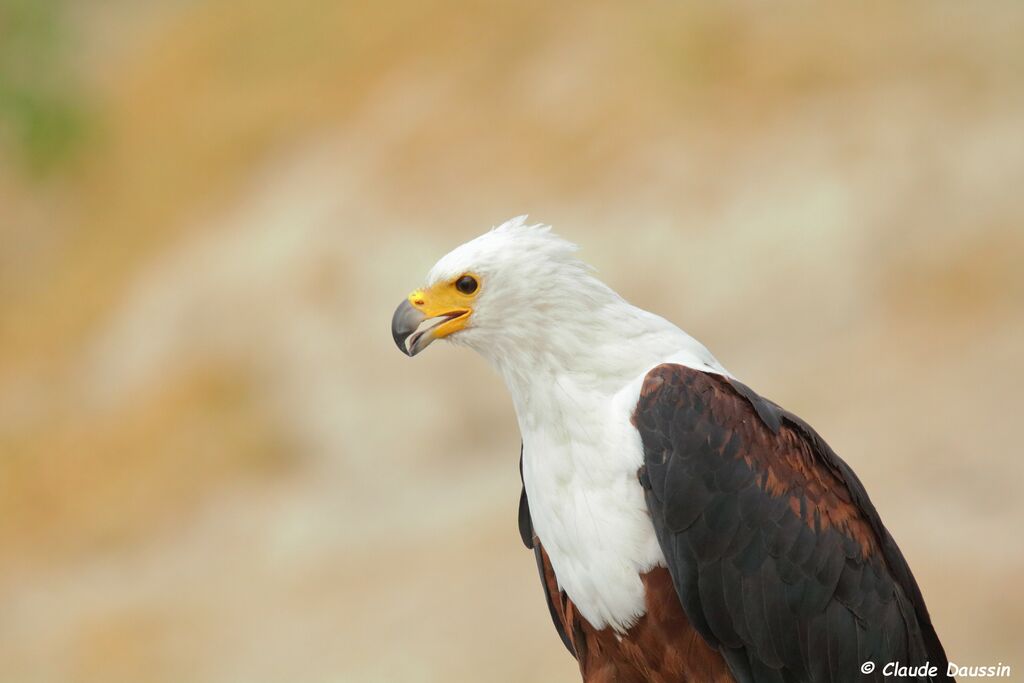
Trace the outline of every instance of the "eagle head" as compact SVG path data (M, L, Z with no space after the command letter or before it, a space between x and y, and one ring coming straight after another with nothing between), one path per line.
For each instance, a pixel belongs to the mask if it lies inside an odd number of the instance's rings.
M577 246L553 234L547 225L526 225L526 215L513 219L456 248L438 261L428 273L426 285L412 292L398 307L392 319L392 332L395 343L406 355L415 356L437 339L448 339L474 348L488 356L498 348L534 341L553 320L563 319L579 312L582 299L588 299L588 288L605 289L589 275L590 268L575 258Z

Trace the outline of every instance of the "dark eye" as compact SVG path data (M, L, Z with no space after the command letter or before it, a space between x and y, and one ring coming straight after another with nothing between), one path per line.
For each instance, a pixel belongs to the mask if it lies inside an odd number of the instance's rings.
M476 279L469 275L463 275L454 283L459 292L469 295L475 292L478 287L478 283Z

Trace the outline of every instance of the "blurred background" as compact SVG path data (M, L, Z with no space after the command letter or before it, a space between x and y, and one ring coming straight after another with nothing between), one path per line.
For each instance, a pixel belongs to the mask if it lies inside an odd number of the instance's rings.
M0 0L0 682L574 681L576 670L550 625L532 558L517 538L519 434L501 381L473 353L439 344L413 361L399 353L388 334L391 311L447 250L515 214L553 224L628 299L675 321L706 344L743 381L808 419L857 470L916 573L948 653L959 664L1024 664L1024 573L1021 418L1024 377L1024 4L1012 1L807 4L789 8L761 3L328 2L321 0L108 0L97 2Z

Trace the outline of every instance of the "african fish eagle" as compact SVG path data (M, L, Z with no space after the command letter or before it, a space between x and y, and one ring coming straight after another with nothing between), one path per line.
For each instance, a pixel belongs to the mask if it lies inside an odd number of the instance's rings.
M412 292L393 314L392 334L401 351L413 357L439 338L476 349L499 371L511 394L521 434L519 527L524 544L534 552L549 612L564 645L578 661L584 682L847 681L884 680L883 663L934 664L937 679L945 679L947 661L915 579L856 475L806 422L751 390L730 374L703 345L665 319L627 303L575 257L576 246L520 216L451 251L432 267L425 286ZM865 661L877 665L870 674L861 672Z

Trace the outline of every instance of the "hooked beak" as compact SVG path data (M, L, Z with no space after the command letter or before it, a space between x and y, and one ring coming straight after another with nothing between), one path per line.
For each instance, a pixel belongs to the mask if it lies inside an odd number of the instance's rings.
M436 340L463 328L470 313L468 309L460 308L443 312L425 311L415 305L407 298L397 307L392 320L392 333L394 341L401 351L411 357L416 355ZM437 320L436 324L419 331L416 330L427 320Z
M411 357L424 348L426 344L415 350L406 347L405 341L415 333L420 324L427 319L425 315L414 307L409 301L405 300L397 307L392 320L392 333L394 341L400 350ZM413 339L414 345L419 342L419 339Z

